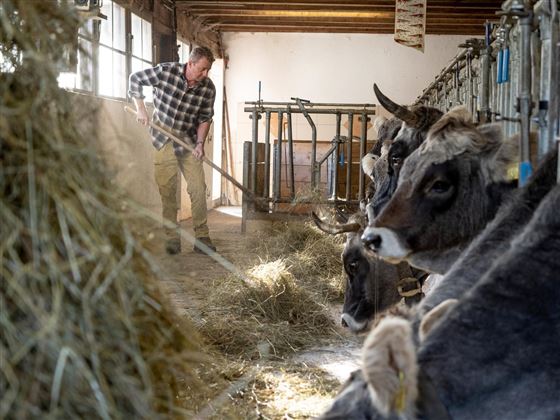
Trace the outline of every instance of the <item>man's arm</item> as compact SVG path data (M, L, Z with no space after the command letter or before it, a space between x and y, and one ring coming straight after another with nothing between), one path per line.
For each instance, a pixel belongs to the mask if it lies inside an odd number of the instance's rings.
M163 66L159 65L158 66L139 71L131 74L129 78L129 94L133 99L137 112L137 121L144 125L148 125L148 120L149 122L147 111L144 103L143 86L155 86L159 84L162 67Z
M133 100L136 107L137 113L136 120L143 125L148 125L149 118L148 115L147 110L145 106L143 98L139 98L133 97Z
M197 129L197 137L195 149L193 152L193 156L198 159L202 159L205 155L204 146L205 141L209 131L211 124L211 120L200 123Z

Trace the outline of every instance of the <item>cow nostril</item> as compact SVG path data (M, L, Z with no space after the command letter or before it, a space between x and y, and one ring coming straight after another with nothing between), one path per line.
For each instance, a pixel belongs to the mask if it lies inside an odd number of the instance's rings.
M348 325L343 316L341 319L341 323L342 327L348 327Z
M377 249L381 246L382 240L381 236L377 234L371 233L364 233L361 238L364 245L368 247L372 247L376 249Z

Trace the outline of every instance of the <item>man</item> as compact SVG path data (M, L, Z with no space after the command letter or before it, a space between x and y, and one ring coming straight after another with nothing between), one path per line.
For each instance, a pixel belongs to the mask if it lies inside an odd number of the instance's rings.
M177 166L187 182L187 190L191 199L192 221L196 240L194 248L195 252L204 253L198 246L201 242L214 251L217 250L210 240L207 222L206 189L202 160L205 154L204 145L212 120L216 89L208 74L214 60L212 52L206 47L196 47L192 52L187 63L162 63L155 67L136 72L130 75L129 94L133 99L137 110L137 121L144 125L148 125L148 116L142 91L143 86L152 86L154 93L154 112L151 120L156 124L163 126L195 148L192 153L157 130L151 129L152 142L156 150L154 161L155 165L155 175L162 201L164 219L177 225ZM177 254L182 250L178 226L174 229L166 229L166 251L170 254Z

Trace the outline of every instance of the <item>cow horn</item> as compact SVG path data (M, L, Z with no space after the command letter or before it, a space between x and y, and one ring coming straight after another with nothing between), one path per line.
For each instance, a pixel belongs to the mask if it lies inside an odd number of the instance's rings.
M397 104L384 95L380 90L374 82L373 88L377 98L381 105L396 117L408 124L413 126L416 122L417 118L414 112L410 111L409 109L404 106Z
M319 229L326 233L333 234L337 234L351 232L358 232L361 228L360 224L356 222L352 222L343 224L331 224L326 222L319 218L319 216L314 212L312 212L312 217L314 222Z

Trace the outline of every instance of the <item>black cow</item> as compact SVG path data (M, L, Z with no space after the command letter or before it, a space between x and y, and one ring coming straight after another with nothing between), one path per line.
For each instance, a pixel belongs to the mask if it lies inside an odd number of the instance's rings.
M329 224L319 218L316 214L312 213L315 224L326 233L333 234L346 233L347 240L342 254L342 258L346 279L345 293L341 319L342 325L347 327L354 332L363 331L376 314L398 303L402 298L398 289L400 279L411 277L407 264L397 266L386 262L365 250L360 238L363 231L364 219L362 215L358 213L352 216L348 223L336 225ZM421 294L421 284L414 281L409 284L418 285L416 289L417 293L411 292L411 299L417 301Z

